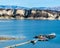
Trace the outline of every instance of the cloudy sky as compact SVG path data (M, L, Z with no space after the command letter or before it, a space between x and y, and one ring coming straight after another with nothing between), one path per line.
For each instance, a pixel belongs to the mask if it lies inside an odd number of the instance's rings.
M0 0L0 5L14 5L26 7L51 7L56 6L60 6L60 0Z

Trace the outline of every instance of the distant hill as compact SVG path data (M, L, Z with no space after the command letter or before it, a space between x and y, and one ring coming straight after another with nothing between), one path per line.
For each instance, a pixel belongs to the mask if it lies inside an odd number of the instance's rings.
M50 10L53 10L60 11L60 7L50 7L46 9Z
M60 7L33 7L32 9L44 10L51 10L60 11Z
M18 6L12 6L4 5L0 5L0 8L5 9L28 9L26 10L33 9L44 10L51 10L60 11L60 7L33 7L31 8Z
M5 5L7 6L3 5L0 5L0 8L5 9L30 9L26 7L16 6L11 6Z

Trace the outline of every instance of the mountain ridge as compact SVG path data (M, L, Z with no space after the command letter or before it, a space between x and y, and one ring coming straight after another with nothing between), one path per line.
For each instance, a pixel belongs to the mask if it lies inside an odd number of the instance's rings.
M31 8L19 6L9 5L0 5L0 8L3 9L28 9L26 10L33 9L44 10L53 10L60 11L60 6L56 7L33 7Z

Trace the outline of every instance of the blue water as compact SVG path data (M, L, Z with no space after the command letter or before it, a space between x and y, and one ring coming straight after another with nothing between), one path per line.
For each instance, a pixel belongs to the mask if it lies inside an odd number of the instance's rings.
M34 45L30 43L31 44L26 44L21 46L15 47L18 48L60 48L60 21L58 20L0 20L0 35L2 35L6 36L4 35L9 36L20 37L24 37L24 39L20 40L12 40L1 42L0 43L0 48L4 48L3 47L12 45L24 42L26 42L26 41L34 39L33 37L40 34L45 34L56 33L56 38L53 39L49 41L43 42L38 42Z

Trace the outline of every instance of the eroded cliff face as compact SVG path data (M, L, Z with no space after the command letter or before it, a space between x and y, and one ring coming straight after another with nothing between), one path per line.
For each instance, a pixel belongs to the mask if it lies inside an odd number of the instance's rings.
M60 11L56 11L48 10L44 10L32 9L26 10L28 9L0 9L0 19L35 19L48 20L56 20L54 19L60 20Z

